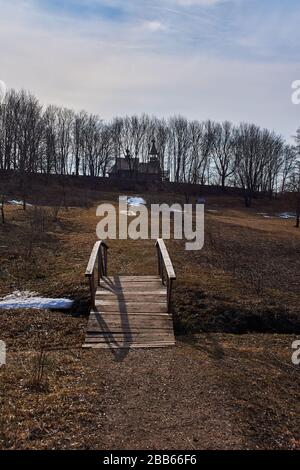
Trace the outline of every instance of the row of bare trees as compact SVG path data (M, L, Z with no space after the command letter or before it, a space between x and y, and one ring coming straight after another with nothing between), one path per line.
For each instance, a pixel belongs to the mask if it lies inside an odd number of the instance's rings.
M79 175L106 176L117 157L136 158L147 161L151 139L155 137L162 165L169 174L171 181L191 183L211 184L240 187L250 194L259 191L272 195L276 191L285 191L296 177L296 163L300 150L300 131L294 147L284 142L281 136L252 124L242 124L235 126L229 122L217 123L209 120L204 122L190 121L178 115L167 120L146 115L118 118L106 123L97 116L83 111L76 113L72 110L55 106L42 107L38 100L30 93L10 90L0 108L0 169L59 174L65 175L72 174Z

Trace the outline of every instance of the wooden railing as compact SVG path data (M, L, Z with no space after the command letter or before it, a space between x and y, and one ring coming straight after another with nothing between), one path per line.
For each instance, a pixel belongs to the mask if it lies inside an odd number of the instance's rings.
M164 241L163 239L158 239L156 243L157 252L158 260L158 272L162 280L162 283L167 286L167 295L168 311L170 311L171 304L171 300L172 286L174 280L176 280L176 277L172 263Z
M95 295L97 287L95 284L95 267L97 261L97 284L99 287L101 278L107 275L107 253L108 247L105 242L101 241L97 241L93 248L85 274L89 281L91 297L92 307L95 307Z

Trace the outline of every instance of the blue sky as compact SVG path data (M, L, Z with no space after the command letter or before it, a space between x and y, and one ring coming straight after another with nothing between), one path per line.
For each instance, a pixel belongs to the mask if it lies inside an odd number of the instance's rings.
M300 0L294 0L74 0L0 0L0 80L4 80L8 87L31 89L45 104L51 102L97 113L108 120L115 115L146 112L163 116L181 113L191 118L257 122L261 125L273 129L289 138L300 124L300 107L291 104L291 82L300 78Z

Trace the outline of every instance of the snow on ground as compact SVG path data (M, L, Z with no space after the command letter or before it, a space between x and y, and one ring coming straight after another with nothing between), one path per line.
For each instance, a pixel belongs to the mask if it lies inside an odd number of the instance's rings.
M143 198L136 196L134 197L129 197L127 200L128 209L126 210L121 210L120 213L121 214L129 216L135 216L137 215L134 209L135 208L146 204L146 202Z
M146 202L143 198L136 196L134 197L129 197L127 201L129 206L138 206L146 204Z
M21 308L30 309L49 309L62 310L69 309L73 306L73 301L68 299L60 298L48 298L40 297L37 293L28 291L16 291L0 299L0 309L17 309Z
M278 214L278 217L282 219L292 219L296 218L296 214L294 213L289 212L286 212Z
M257 215L260 215L265 218L270 219L276 218L279 219L286 219L284 220L292 219L296 218L296 214L291 212L287 212L279 213L271 215L263 212L264 213L257 213Z
M8 201L8 204L13 205L23 206L24 202L22 201L15 200L12 200ZM28 206L32 206L31 204L27 203L25 204Z

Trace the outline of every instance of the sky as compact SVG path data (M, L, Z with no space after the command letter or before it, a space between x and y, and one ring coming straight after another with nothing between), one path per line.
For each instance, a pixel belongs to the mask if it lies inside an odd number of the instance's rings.
M191 119L208 119L252 122L274 130L290 140L300 125L300 105L291 104L292 82L300 79L300 0L62 0L0 0L0 79L10 88L31 90L44 104L54 103L78 110L84 109L108 120L118 115L149 113L162 117L181 114Z

